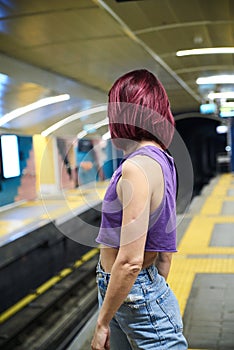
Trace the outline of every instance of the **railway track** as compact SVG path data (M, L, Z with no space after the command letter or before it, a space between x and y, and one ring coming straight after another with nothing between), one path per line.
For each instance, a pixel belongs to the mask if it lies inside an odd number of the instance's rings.
M67 275L63 277L44 293L40 295L20 311L10 318L0 326L0 349L9 350L62 350L66 348L71 341L79 332L87 321L97 309L97 293L95 275L95 270L98 258L98 249L89 260L81 262L78 267L74 264Z

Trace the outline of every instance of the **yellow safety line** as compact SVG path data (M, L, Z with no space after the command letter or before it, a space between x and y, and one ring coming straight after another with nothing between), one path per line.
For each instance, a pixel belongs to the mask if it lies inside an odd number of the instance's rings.
M75 267L73 268L76 268L83 264L85 262L89 260L94 256L97 254L98 254L99 250L98 248L95 248L91 250L90 251L83 255L81 259L76 261L73 266Z
M226 259L215 258L209 259L205 258L189 259L185 256L181 256L179 257L175 257L170 274L169 283L177 297L180 305L180 309L182 314L184 313L185 309L189 296L195 276L199 273L224 273L228 274L230 273L234 274L234 260L226 258Z
M0 324L5 322L8 319L14 315L37 298L59 282L64 278L70 274L71 274L73 270L79 267L97 254L98 254L99 250L98 248L94 248L85 254L78 260L73 264L72 268L66 268L62 270L59 274L53 277L36 289L34 293L28 295L22 299L14 305L5 311L1 314L0 315Z
M233 177L229 174L225 174L220 177L204 204L199 213L193 217L184 235L178 248L179 252L174 257L171 272L169 276L169 283L177 296L180 306L183 315L190 294L194 279L197 273L234 273L234 260L225 258L200 258L198 255L196 259L189 258L189 255L230 254L234 254L234 247L214 247L209 245L214 225L218 223L234 222L234 216L221 216L222 205L224 201L234 201L234 197L228 197L227 194L228 189L234 188L232 181ZM35 294L29 295L23 299L13 307L0 316L0 321L3 315L13 308L18 311L35 299L39 295L49 289L61 279L71 273L73 269L64 269L59 275L53 278L53 282L50 280L36 290ZM99 249L95 248L88 252L79 260L74 263L73 268L77 268L98 253ZM8 318L16 312L12 312ZM190 349L191 350L200 350L198 349Z
M190 294L196 273L230 273L234 274L234 259L226 258L227 255L234 255L234 247L226 247L210 246L210 242L213 230L215 224L224 223L234 223L234 215L221 215L222 206L224 201L234 201L234 197L227 197L227 190L233 187L232 182L233 177L229 174L225 174L220 177L213 189L207 198L199 213L194 216L185 232L178 248L178 252L174 257L169 278L169 282L179 301L181 311L183 315ZM217 258L209 258L210 255L217 255ZM203 258L204 255L208 255L208 258ZM193 254L193 257L188 257ZM193 258L195 255L196 259Z

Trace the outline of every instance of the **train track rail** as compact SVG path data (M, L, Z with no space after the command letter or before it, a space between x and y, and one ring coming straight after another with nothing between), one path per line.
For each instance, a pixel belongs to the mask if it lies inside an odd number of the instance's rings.
M98 258L97 251L89 260L81 262L79 267L74 265L69 274L62 278L44 293L41 294L24 308L8 319L0 326L0 349L9 350L61 350L65 349L71 341L79 332L87 321L97 309L97 293L95 275L95 270Z

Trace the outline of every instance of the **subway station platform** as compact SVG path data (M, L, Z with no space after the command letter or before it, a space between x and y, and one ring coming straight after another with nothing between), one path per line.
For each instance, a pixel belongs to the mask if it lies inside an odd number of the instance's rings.
M94 185L88 185L70 190L66 190L53 195L43 195L37 200L21 202L1 208L0 213L0 247L21 237L31 232L40 226L44 225L52 220L55 224L59 224L64 221L85 211L90 208L100 204L104 195L107 184L107 182L98 182Z
M188 211L182 216L178 216L178 253L174 254L173 262L168 282L178 298L184 322L184 332L189 344L189 349L216 350L234 350L234 304L233 300L234 278L234 176L230 174L225 174L213 179L203 190L201 194L193 199ZM96 312L67 350L90 350L90 343L97 316Z
M234 304L233 299L234 277L234 176L230 174L224 174L213 179L203 189L199 196L194 197L187 212L182 215L178 215L178 253L174 254L173 262L168 282L178 298L184 322L184 332L189 344L189 349L216 350L234 350ZM15 241L33 231L33 228L45 225L49 222L53 222L58 225L70 220L70 218L86 211L90 208L100 205L108 182L96 183L95 188L89 186L67 191L60 195L46 196L36 201L20 203L17 207L8 208L0 213L0 244L2 248L6 245ZM97 313L93 315L70 345L66 350L89 350ZM0 316L4 319L13 311L10 309L3 312ZM92 248L88 255L92 257ZM36 234L32 238L36 239Z
M95 269L99 252L95 239L100 225L101 205L107 182L97 182L97 183L84 186L51 195L44 195L34 201L22 202L3 208L0 213L0 292L1 296L0 309L0 349L54 349L58 350L57 342L65 337L68 344L71 334L75 328L79 330L92 313L92 308L96 308L97 300L96 296ZM37 332L41 332L40 343L36 336ZM57 315L57 322L53 319ZM52 342L55 347L51 347Z

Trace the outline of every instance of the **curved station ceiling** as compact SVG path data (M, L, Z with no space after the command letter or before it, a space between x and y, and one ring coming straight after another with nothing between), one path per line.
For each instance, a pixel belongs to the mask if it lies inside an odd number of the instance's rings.
M191 112L199 112L199 108L202 103L211 102L216 98L211 93L229 92L229 101L234 90L233 62L234 44L234 2L230 0L149 0L128 1L106 0L42 0L38 1L22 0L1 0L0 5L0 86L1 95L0 116L0 130L28 134L39 133L61 135L75 135L82 131L87 124L98 125L101 135L108 130L105 122L106 112L107 92L114 80L122 74L130 70L141 68L149 69L158 76L167 90L174 115ZM212 81L197 80L206 77L213 77Z

